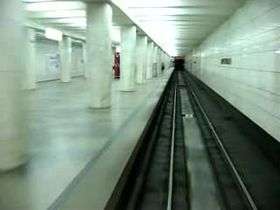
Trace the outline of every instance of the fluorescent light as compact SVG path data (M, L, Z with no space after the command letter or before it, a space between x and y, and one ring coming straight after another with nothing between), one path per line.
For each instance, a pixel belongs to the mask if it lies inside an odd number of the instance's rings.
M116 52L120 52L119 53L121 52L121 48L118 44L116 47Z
M86 17L86 11L84 10L61 10L59 11L55 11L37 12L33 12L28 15L29 18L69 18L82 17Z
M26 5L25 9L28 11L50 11L67 10L79 10L84 9L86 8L84 3L82 2L64 1L56 1L52 2L44 2L30 3Z
M79 24L83 26L86 25L87 21L85 17L81 17L79 18L63 18L55 19L54 22L63 23L72 23Z
M111 38L113 42L120 43L121 41L121 29L118 27L112 27L112 37Z
M63 37L63 33L61 31L54 29L50 28L46 28L45 33L45 37L52 40L61 41Z
M46 2L53 1L55 0L22 0L22 2L27 3L41 2Z

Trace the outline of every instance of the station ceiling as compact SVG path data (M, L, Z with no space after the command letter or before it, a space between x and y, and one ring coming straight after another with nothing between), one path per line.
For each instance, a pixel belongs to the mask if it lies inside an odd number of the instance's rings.
M96 1L106 1L112 4L113 8L113 27L115 31L115 39L119 39L119 30L120 26L134 23L140 28L139 32L148 34L150 38L154 40L158 45L170 55L184 55L191 51L196 46L216 28L221 24L239 8L243 4L245 0L87 0L87 2ZM39 0L22 0L25 5L25 9L30 22L47 27L51 27L76 34L84 37L86 28L86 8L85 1Z

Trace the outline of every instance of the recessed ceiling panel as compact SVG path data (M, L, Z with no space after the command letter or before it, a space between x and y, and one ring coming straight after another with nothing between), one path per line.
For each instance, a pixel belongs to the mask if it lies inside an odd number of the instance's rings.
M244 0L115 0L116 2L126 6L130 16L134 17L144 29L156 39L158 43L172 55L183 55L188 52L197 45L208 35L231 15L244 3Z
M238 8L243 4L245 0L107 0L113 3L113 16L114 26L120 26L124 24L132 24L131 20L116 7L114 5L119 6L131 19L136 21L139 26L166 51L171 55L184 55L197 45L216 28L228 18ZM38 24L48 27L52 27L63 30L72 32L76 32L83 36L86 29L86 2L97 1L105 1L103 0L73 1L69 0L22 0L25 4L25 9L30 20Z

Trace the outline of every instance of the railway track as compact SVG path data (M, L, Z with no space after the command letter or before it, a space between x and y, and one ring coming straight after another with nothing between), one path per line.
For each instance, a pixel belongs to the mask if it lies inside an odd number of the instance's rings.
M217 181L221 192L220 194L223 198L224 203L222 204L228 209L238 209L243 210L248 209L257 210L256 205L251 195L245 185L243 180L237 170L232 160L224 146L212 123L207 115L196 94L193 89L191 81L184 75L185 80L191 100L192 105L195 112L201 129L204 135L204 140L213 168L215 172Z
M180 113L180 98L177 93L177 73L175 72L171 78L149 123L132 156L124 172L123 177L119 182L113 195L108 204L106 209L149 210L171 210L188 209L187 194L187 183L185 157L185 148L183 134L182 119Z
M260 128L253 126L249 133L244 125L251 123L249 119L239 116L241 114L212 92L201 84L196 84L199 82L189 74L185 72L180 75L184 78L195 114L203 136L204 141L212 166L223 203L224 209L235 210L259 210L280 209L280 188L279 184L280 178L280 174L278 168L274 165L272 160L265 155L263 146L258 146L255 138ZM242 119L239 126L236 119Z
M190 101L203 137L204 144L215 176L217 189L221 201L221 208L229 210L280 210L280 175L279 170L257 145L253 138L259 131L253 125L249 134L242 127L250 122L245 118L239 121L243 123L241 128L235 119L238 114L222 99L216 98L215 94L205 88L189 74L183 71L174 71L172 76L135 149L105 210L186 210L191 209L188 196L188 182L185 146L182 116L181 91L188 92Z

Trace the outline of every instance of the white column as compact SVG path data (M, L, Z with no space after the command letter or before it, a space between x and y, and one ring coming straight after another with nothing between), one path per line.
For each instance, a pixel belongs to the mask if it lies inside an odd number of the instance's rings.
M154 77L157 77L157 62L156 64L157 59L156 61L157 48L156 44L154 44L153 55L153 73Z
M0 171L3 171L15 168L25 162L25 140L24 129L25 125L23 121L24 107L21 89L21 84L22 75L25 70L26 65L24 60L26 51L23 49L25 40L24 39L22 17L23 8L21 2L17 0L1 0L0 3L0 61Z
M155 77L154 76L154 57L155 45L156 44L152 43L151 54L151 78Z
M165 73L167 69L166 62L166 56L164 52L163 52L162 57L163 59L164 69Z
M25 88L30 90L32 89L36 89L36 60L37 62L36 55L36 33L35 29L29 28L27 30L27 43L26 64L25 83Z
M165 62L166 70L169 70L170 60L169 56L166 54L165 55Z
M144 46L143 59L144 59L143 62L143 83L146 83L147 77L148 61L148 55L149 49L148 38L146 35L144 39L145 39L144 43L145 42Z
M154 78L156 75L156 50L157 46L154 44L153 44L152 59L152 74Z
M135 67L136 69L135 60L136 39L136 27L134 26L124 26L122 27L121 36L121 56L120 60L121 78L121 91L135 91Z
M146 57L147 41L147 37L142 35L138 35L137 37L136 46L136 66L137 72L136 70L137 76L137 83L139 84L143 84L145 79L146 63Z
M60 57L61 69L60 67L61 73L61 81L64 82L70 82L71 80L71 75L72 61L71 63L72 57L72 42L70 37L66 37L64 36L62 40L62 41L59 42L59 49Z
M166 55L164 51L163 56L163 61L165 68L165 73L167 70L167 68Z
M159 71L160 73L159 68L159 57L158 59L159 50L160 50L158 46L156 46L155 53L155 71L157 78L159 75Z
M163 74L166 70L164 57L164 51L162 51L161 54L161 61L164 66Z
M148 61L147 57L148 53L148 40L147 36L144 36L144 40L143 43L144 41L143 54L143 83L147 82L146 81L147 75L146 76L148 65Z
M162 65L161 61L162 63L161 56L161 50L162 49L158 48L157 57L157 62L158 76L161 74L161 68L162 66L161 63Z
M84 42L82 42L82 52L83 64L84 76L85 78L89 78L89 76L86 68L87 58L87 54L86 56L87 52L86 43Z
M111 39L112 17L112 7L107 3L102 2L98 3L88 3L87 7L87 59L86 68L89 75L88 81L90 93L90 108L109 108L111 105L111 96L112 74L112 53L111 49L112 43Z
M168 70L167 56L165 53L164 57L165 69Z
M146 77L147 79L151 79L152 77L152 65L153 61L152 57L153 47L153 42L149 42L148 44L147 55L147 64L146 73Z

